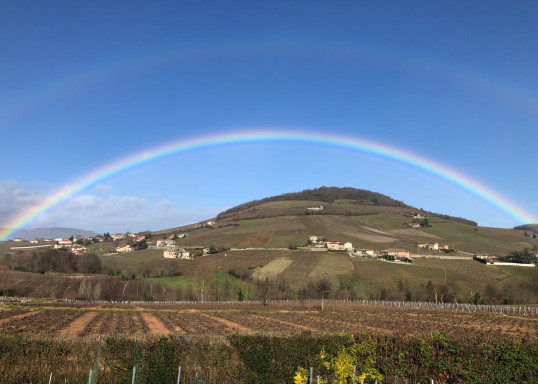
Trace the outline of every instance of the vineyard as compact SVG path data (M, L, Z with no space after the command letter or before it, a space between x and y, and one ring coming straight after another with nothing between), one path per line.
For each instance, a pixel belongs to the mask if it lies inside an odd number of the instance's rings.
M538 335L538 316L535 310L506 314L465 310L463 306L459 309L436 307L389 306L355 302L332 301L326 304L326 309L321 312L319 302L285 302L271 303L265 307L258 303L226 303L155 304L151 305L70 303L61 301L50 303L30 303L11 302L0 305L0 333L15 333L87 336L109 334L123 334L131 336L150 334L226 335L232 332L242 332L251 334L288 333L307 331L314 333L343 333L358 334L365 330L378 334L393 334L413 336L439 331L455 337L478 335L485 337L493 335L497 337L517 337L528 340L536 339Z
M436 305L428 303L327 301L322 312L318 301L291 301L271 302L265 307L259 302L202 303L198 302L134 302L130 303L58 301L35 301L6 298L0 304L0 382L101 383L132 382L133 372L137 372L136 383L176 382L178 366L182 367L182 383L292 383L295 375L308 366L331 383L342 382L336 379L336 370L330 367L342 356L348 356L359 370L373 372L386 382L422 383L434 378L436 383L491 382L506 378L515 382L531 382L536 379L538 324L537 307L474 306L470 305Z

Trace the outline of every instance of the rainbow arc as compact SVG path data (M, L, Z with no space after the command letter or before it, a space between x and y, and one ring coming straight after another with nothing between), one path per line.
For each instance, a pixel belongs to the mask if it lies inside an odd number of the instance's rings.
M43 214L82 191L116 175L139 166L165 157L213 147L220 147L253 143L299 143L307 145L313 144L346 149L362 153L366 153L397 162L427 173L463 189L489 203L521 223L530 223L538 221L516 204L480 182L446 166L403 149L381 143L366 140L356 137L298 131L272 130L250 130L184 139L123 158L92 171L70 184L65 186L39 203L29 207L13 217L3 225L4 229L0 233L0 240L6 240L11 236Z

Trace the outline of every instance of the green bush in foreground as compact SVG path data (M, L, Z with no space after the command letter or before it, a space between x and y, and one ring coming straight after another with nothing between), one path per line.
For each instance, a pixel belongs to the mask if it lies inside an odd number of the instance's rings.
M357 377L391 383L395 376L408 378L410 383L423 383L433 379L438 383L485 383L506 382L529 383L538 382L538 345L535 340L524 342L517 339L458 339L439 332L412 338L364 333L356 336L344 334L313 334L307 332L286 336L233 334L227 337L147 336L139 338L112 336L100 338L58 338L36 335L0 335L0 383L48 382L51 374L53 383L88 383L90 369L94 370L92 383L131 383L133 367L137 367L136 383L174 383L177 379L178 366L182 367L182 383L294 383L309 374L310 367L328 383L350 383L354 365Z

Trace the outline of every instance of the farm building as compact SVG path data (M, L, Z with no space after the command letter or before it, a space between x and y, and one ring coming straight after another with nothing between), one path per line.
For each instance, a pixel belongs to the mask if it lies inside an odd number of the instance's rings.
M122 247L117 247L116 249L117 253L124 253L133 252L133 248L129 245L126 245Z
M348 251L352 251L353 249L352 243L348 242L338 241L328 241L326 243L329 250L343 251L347 250Z
M385 256L393 256L396 258L400 259L404 258L408 258L411 256L410 255L409 251L402 249L394 248L390 248L392 249L386 249L379 252L381 256L387 255Z
M185 259L191 259L190 254L189 252L188 252L183 249L173 249L169 250L164 250L163 255L164 258Z

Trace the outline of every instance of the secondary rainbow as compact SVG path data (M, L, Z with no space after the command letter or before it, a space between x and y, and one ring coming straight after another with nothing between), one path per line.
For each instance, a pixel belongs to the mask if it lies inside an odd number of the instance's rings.
M184 139L127 157L94 170L56 192L39 203L12 218L4 225L4 229L0 233L0 240L5 240L40 216L78 193L111 177L138 166L171 155L209 148L252 143L291 143L314 144L346 149L370 154L398 162L445 180L481 198L522 223L529 223L537 221L532 216L514 203L481 183L457 171L431 160L405 150L384 144L370 141L355 137L299 131L267 130L250 130Z

